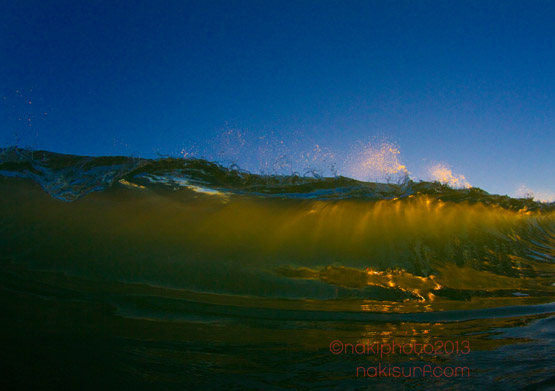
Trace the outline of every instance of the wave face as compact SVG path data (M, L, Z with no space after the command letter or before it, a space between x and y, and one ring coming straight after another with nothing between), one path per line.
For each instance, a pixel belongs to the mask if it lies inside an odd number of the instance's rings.
M504 361L511 338L527 339L529 331L553 321L555 289L555 205L489 194L477 188L455 189L436 183L406 181L398 184L368 183L341 177L262 176L196 159L142 159L126 157L83 157L11 148L0 151L1 283L5 313L13 319L5 326L11 341L22 341L26 332L66 340L68 333L88 341L92 336L105 342L84 348L100 354L107 350L120 356L121 364L106 364L112 380L185 384L190 389L218 389L208 379L223 387L232 378L238 389L267 387L316 389L345 385L348 390L366 385L354 382L346 358L334 361L326 347L332 339L384 338L383 329L399 340L414 338L454 336L473 340L477 362ZM484 377L467 383L497 385L508 369L494 369ZM199 367L187 367L171 381L165 374L186 359L177 352L201 363ZM537 369L548 365L530 363L523 369L541 383L550 377ZM299 371L290 363L303 360L305 379L288 376ZM237 362L256 369L258 375L246 376ZM540 348L529 360L543 360L546 353ZM152 377L137 380L136 371L145 371ZM67 350L51 361L64 364ZM411 378L396 385L418 387ZM391 387L391 379L380 379L377 384ZM138 367L159 357L156 366ZM321 378L323 364L331 376ZM106 345L107 335L119 342ZM230 368L226 378L219 369ZM554 347L539 344L550 352Z

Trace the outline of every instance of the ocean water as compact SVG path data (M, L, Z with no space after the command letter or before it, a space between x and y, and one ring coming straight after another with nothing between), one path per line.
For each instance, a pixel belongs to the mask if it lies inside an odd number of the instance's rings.
M39 388L100 388L200 390L549 390L555 386L555 205L494 195L476 188L456 189L437 183L405 181L397 184L369 183L341 177L259 176L199 159L142 159L126 157L83 157L11 148L0 150L0 282L2 310L2 346L5 359L0 380L4 389Z

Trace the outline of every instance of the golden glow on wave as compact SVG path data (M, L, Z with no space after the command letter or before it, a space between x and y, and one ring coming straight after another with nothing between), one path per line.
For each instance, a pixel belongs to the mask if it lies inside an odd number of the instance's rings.
M555 297L555 264L548 262L555 254L555 213L531 211L525 213L479 203L446 202L420 195L402 199L371 202L358 200L290 200L230 195L228 201L184 188L168 193L149 188L139 191L93 193L75 203L63 203L51 198L38 186L25 185L19 192L3 192L4 220L7 227L23 223L33 228L17 237L17 245L7 249L15 259L30 247L39 254L45 269L74 270L87 276L92 271L117 280L150 281L200 293L195 300L267 307L303 308L332 311L408 312L490 307L548 302Z

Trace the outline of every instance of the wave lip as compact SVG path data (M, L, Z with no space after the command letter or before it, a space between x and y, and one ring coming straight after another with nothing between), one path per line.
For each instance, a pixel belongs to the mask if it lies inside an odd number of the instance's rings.
M322 177L291 175L260 175L247 172L234 165L227 167L201 159L166 158L152 159L118 156L87 157L9 147L0 150L0 176L25 178L35 181L52 197L68 202L75 201L92 192L103 191L115 186L124 186L144 189L162 187L170 189L187 188L207 194L220 192L249 196L326 200L354 199L375 201L407 198L416 194L452 202L478 202L515 210L534 211L555 210L555 202L549 203L490 194L479 188L454 189L438 182L414 182L406 177L401 183L364 182L342 176Z

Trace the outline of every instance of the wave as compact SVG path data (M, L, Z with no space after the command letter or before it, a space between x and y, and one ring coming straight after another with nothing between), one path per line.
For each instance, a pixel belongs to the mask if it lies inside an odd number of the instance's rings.
M36 181L52 197L65 201L75 201L92 192L106 190L114 186L145 187L189 188L199 192L214 193L225 193L274 197L330 200L339 199L388 200L424 195L439 200L451 202L478 202L510 209L551 211L555 209L555 202L543 203L527 198L514 199L508 196L492 195L478 188L455 189L439 182L413 181L407 177L398 183L364 182L341 176L331 177L321 177L315 172L309 172L304 175L259 175L248 172L235 165L227 167L201 159L166 158L150 159L116 156L88 157L22 149L12 147L0 149L0 176L26 178Z
M9 264L24 264L30 270L50 271L94 281L109 281L160 288L158 295L172 301L175 289L183 300L221 305L250 306L274 309L373 312L418 312L468 310L551 303L555 295L555 205L491 194L479 189L453 189L438 183L407 181L395 184L362 182L342 177L261 176L199 159L143 159L127 157L85 157L11 148L0 151L0 171L3 265L26 280L26 271L14 272ZM124 313L129 301L119 309Z

